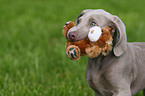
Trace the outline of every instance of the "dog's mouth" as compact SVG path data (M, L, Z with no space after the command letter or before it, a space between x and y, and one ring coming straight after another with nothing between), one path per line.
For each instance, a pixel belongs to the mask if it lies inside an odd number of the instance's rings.
M76 33L70 33L72 34L68 34L68 39L72 42L76 42L80 40L82 40L88 38L88 35L80 35L80 36L76 34L78 33L74 34Z
M94 26L90 28L87 32L83 32L71 31L71 28L67 35L68 39L72 42L74 42L88 38L91 40L89 41L96 42L98 40L102 33L101 28L102 27Z

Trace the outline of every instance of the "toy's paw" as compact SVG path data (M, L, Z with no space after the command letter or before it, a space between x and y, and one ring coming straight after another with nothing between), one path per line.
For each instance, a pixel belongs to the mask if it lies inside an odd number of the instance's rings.
M97 46L92 46L94 47L89 47L85 49L86 53L87 53L88 57L93 58L98 57L96 56L100 55L101 51L101 48Z
M72 21L68 21L70 22L66 22L63 28L63 31L62 32L65 38L67 39L67 36L68 30L74 26L74 22Z
M75 60L81 59L80 58L80 51L79 47L74 45L70 45L66 50L66 53L70 59Z

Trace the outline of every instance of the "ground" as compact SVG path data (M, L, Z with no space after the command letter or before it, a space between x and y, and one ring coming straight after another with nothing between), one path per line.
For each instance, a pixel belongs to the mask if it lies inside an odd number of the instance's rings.
M144 7L145 1L143 0L138 1L136 0L100 0L91 0L87 1L83 0L0 0L0 96L94 96L93 91L89 88L85 79L85 73L88 56L84 56L78 61L72 61L66 56L64 47L66 41L62 34L62 29L65 22L70 20L75 21L76 17L82 10L87 9L103 9L107 11L120 17L125 24L127 29L127 36L129 42L145 42L144 34L145 36L145 12ZM137 96L142 96L142 91L136 95Z

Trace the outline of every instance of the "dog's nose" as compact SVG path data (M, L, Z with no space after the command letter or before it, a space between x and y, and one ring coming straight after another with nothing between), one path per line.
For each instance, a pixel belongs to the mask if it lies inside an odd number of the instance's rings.
M69 33L69 40L73 42L74 41L75 41L77 34L77 32L73 32Z

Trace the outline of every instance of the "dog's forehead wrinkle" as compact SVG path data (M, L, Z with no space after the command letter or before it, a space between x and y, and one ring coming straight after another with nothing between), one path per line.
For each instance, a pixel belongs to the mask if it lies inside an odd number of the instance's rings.
M84 19L86 20L82 19L81 18L81 22L77 25L75 26L79 29L77 30L88 31L83 29L87 29L88 25L88 20Z
M79 20L84 17L84 14L83 14L76 19L77 20Z
M101 27L108 26L110 21L107 19L108 18L103 15L99 14L95 14L91 15L85 16L85 18L83 18L88 20L88 22L91 21L95 21L97 25Z
M78 17L75 19L78 19L84 15L86 13L80 13Z
M83 16L78 19L76 19L76 26L80 25L83 26L81 25L85 26L87 23L89 18L87 18ZM79 19L79 24L78 22Z
M76 20L76 23L77 25L81 23L82 21L82 17L80 17L80 18Z

